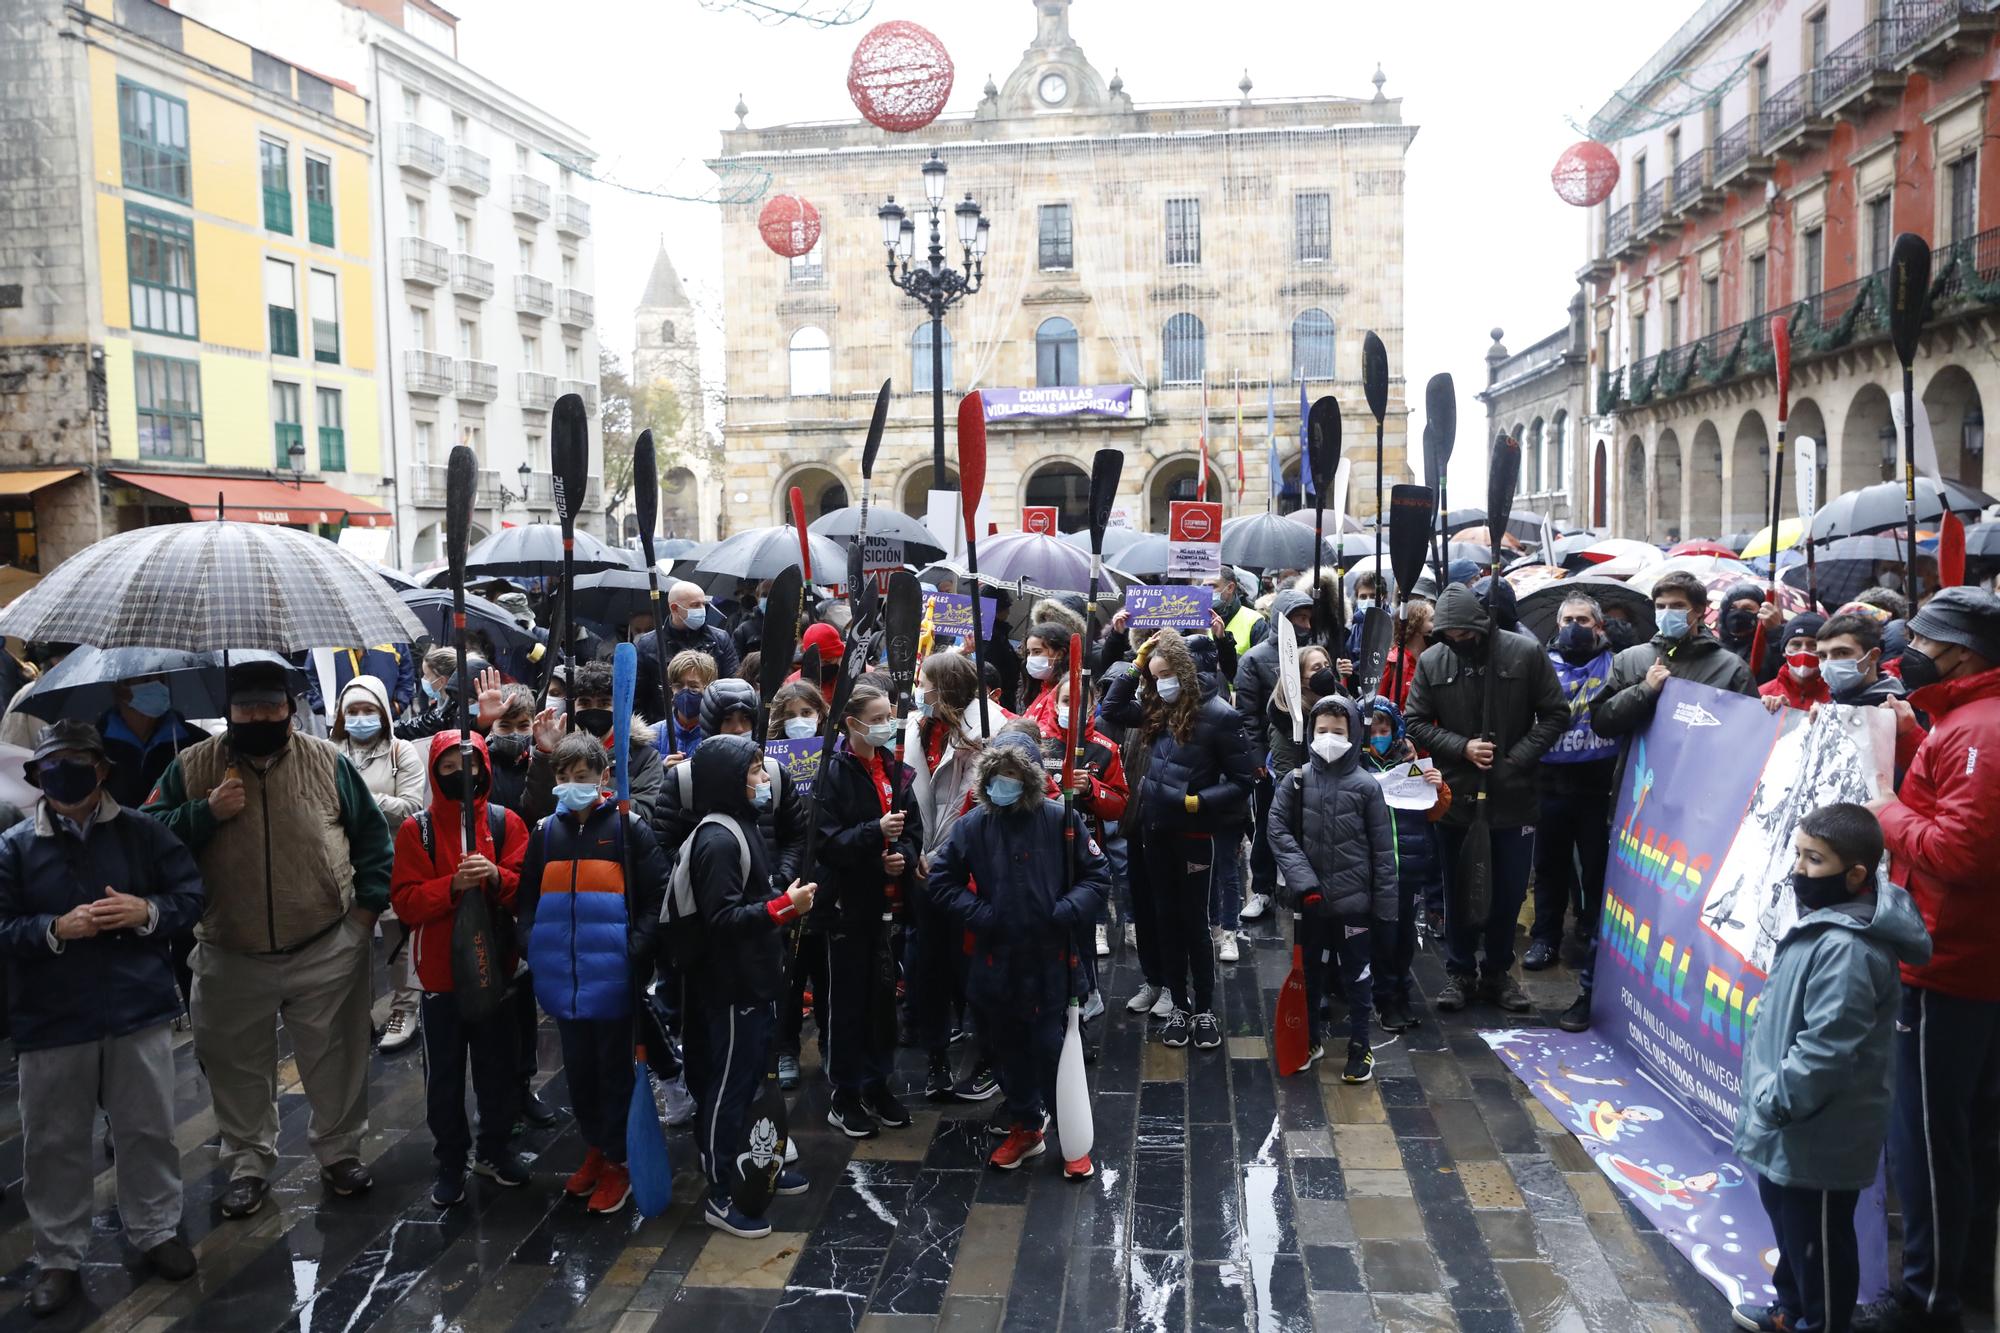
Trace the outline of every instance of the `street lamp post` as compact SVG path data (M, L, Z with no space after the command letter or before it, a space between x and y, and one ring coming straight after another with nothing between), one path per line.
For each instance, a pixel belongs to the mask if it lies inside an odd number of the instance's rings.
M980 289L983 278L983 261L988 249L990 224L969 192L955 207L945 202L946 165L934 150L922 168L925 202L916 212L929 218L928 258L915 264L916 220L891 195L877 212L882 225L889 281L927 310L930 319L933 411L933 490L956 489L946 482L944 428L943 347L943 315L952 305ZM957 239L963 250L962 265L954 269L946 260L943 221L947 210L956 218Z

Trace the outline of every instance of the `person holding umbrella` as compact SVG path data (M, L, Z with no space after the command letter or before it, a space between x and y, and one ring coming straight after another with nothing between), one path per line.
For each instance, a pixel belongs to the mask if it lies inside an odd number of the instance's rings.
M639 662L636 698L638 711L647 721L657 722L665 718L668 704L660 673L660 663L686 651L700 651L715 660L717 677L738 676L740 659L736 643L721 617L710 607L707 593L697 583L676 581L667 592L668 623L635 639Z
M371 1041L370 947L375 920L388 903L393 848L386 822L365 782L333 743L296 732L282 664L257 660L231 668L228 732L184 751L165 772L144 810L165 822L194 853L208 892L191 963L195 977L192 1006L196 1053L208 1077L222 1142L221 1163L231 1180L219 1203L225 1218L247 1218L263 1207L277 1159L277 1019L283 1015L311 1112L308 1140L331 1193L344 1197L366 1193L374 1181L358 1155L367 1115L367 1070Z
M25 1203L36 1243L27 1306L36 1317L53 1315L81 1294L79 1271L92 1242L93 1128L100 1105L109 1115L116 1166L118 1211L126 1234L158 1275L180 1282L196 1272L196 1257L179 1235L182 1189L174 1110L175 1071L170 1026L181 1010L167 944L171 936L192 926L202 913L203 882L188 851L159 823L122 807L106 790L112 767L95 727L65 719L46 726L26 766L26 779L44 793L34 815L0 836L0 954L8 961L9 1028L18 1056Z

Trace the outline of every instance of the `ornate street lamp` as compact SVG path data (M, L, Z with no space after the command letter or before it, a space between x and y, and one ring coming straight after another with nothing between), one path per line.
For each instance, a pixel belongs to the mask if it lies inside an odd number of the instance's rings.
M943 317L948 308L980 289L991 226L970 194L954 206L946 205L946 165L934 150L921 169L925 202L916 215L929 219L928 256L919 262L916 255L917 220L891 195L879 210L890 282L926 309L930 318L933 413L933 490L947 489L944 432ZM960 267L947 264L944 218L948 210L955 219L956 239L964 253Z

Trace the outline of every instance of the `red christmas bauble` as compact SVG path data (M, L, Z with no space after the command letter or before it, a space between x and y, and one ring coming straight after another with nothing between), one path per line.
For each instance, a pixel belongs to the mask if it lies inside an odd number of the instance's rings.
M954 66L942 42L924 27L907 21L891 21L874 27L859 41L852 58L846 86L854 103L869 122L891 132L910 132L930 124L943 110L953 86Z
M1606 146L1595 141L1585 140L1572 145L1561 154L1550 175L1557 196L1572 205L1582 207L1596 206L1609 197L1619 178L1620 170L1616 157Z
M804 199L790 195L778 195L769 199L760 212L757 227L766 246L781 257L796 258L809 254L821 236L821 220L814 206Z

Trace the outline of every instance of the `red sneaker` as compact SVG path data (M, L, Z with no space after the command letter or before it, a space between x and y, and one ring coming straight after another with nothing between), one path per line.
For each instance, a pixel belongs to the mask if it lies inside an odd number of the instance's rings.
M587 1205L588 1210L594 1213L612 1213L622 1208L631 1194L630 1179L628 1169L624 1164L605 1161L599 1179Z
M1010 1170L1018 1168L1025 1160L1042 1154L1045 1150L1044 1134L1016 1124L1005 1139L993 1152L989 1158L989 1165L997 1169Z
M1095 1168L1088 1154L1064 1162L1063 1171L1065 1178L1071 1180L1085 1180L1095 1175Z
M582 1197L590 1195L596 1187L607 1164L606 1159L597 1148L589 1148L581 1167L565 1182L565 1193L574 1197Z

